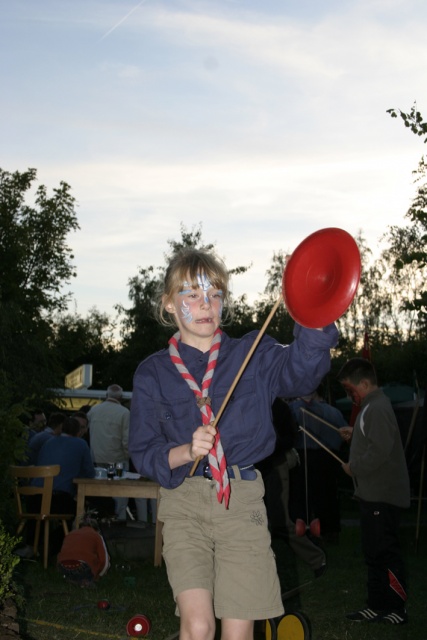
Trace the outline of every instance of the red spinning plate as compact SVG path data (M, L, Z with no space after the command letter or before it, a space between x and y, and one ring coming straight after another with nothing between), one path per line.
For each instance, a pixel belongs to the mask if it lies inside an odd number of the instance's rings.
M325 228L313 233L300 243L287 262L282 279L282 293L287 310L294 320L303 326L310 328L318 328L323 327L337 320L349 307L356 293L361 273L361 263L359 250L355 241L350 234L340 228Z
M151 628L151 623L149 619L146 615L142 614L137 614L130 619L127 624L126 629L128 635L133 638L138 637L146 636L150 632Z

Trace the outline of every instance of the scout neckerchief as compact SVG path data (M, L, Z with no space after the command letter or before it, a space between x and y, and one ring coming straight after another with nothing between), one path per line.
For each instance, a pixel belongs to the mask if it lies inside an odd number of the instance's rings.
M169 353L172 361L176 366L181 375L195 394L197 403L202 415L202 424L207 425L214 421L214 416L210 405L211 401L208 395L208 391L214 372L217 361L219 349L221 341L221 330L217 329L214 334L213 341L210 349L207 367L203 378L201 391L195 380L186 367L179 353L178 346L178 342L181 333L177 332L169 341ZM230 485L227 470L227 465L218 430L213 445L208 455L209 464L212 476L215 481L218 501L221 503L224 498L226 508L228 508L230 493Z

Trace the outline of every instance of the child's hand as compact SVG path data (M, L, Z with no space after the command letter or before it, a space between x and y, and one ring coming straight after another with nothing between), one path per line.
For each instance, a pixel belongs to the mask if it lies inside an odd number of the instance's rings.
M353 427L347 426L349 427L341 427L339 430L341 437L345 442L349 442L351 440L353 432Z
M212 424L199 426L193 434L192 442L190 446L190 457L194 460L199 457L203 457L207 455L213 446L217 430Z
M345 473L351 477L353 476L350 465L349 463L343 463L342 465L342 469L343 469Z

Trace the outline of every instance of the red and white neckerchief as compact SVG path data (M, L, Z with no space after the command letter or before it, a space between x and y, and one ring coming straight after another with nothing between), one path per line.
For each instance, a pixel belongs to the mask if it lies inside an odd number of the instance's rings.
M186 367L180 356L178 348L178 342L180 338L180 334L178 331L169 341L169 353L172 361L176 366L179 372L194 393L196 397L197 404L200 409L202 416L202 424L207 425L214 421L214 416L210 405L211 401L208 395L208 390L211 383L217 361L221 340L222 331L218 328L214 335L212 344L210 349L207 367L203 379L201 389ZM208 455L209 464L212 476L215 481L218 501L221 503L223 498L227 509L230 496L230 484L227 469L227 465L219 434L217 430L214 443Z

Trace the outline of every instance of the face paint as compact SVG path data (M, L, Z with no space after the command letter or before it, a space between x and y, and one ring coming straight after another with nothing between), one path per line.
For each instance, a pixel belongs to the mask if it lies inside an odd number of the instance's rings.
M185 322L190 323L192 322L193 318L191 311L188 304L184 301L183 301L181 305L181 313L182 317Z
M186 281L183 284L183 288L179 293L179 295L186 295L192 292L193 290L191 284Z
M205 303L209 303L209 299L207 293L210 288L212 288L212 285L209 279L206 274L202 273L204 274L197 274L197 282L201 290L203 291L204 295L204 299Z

